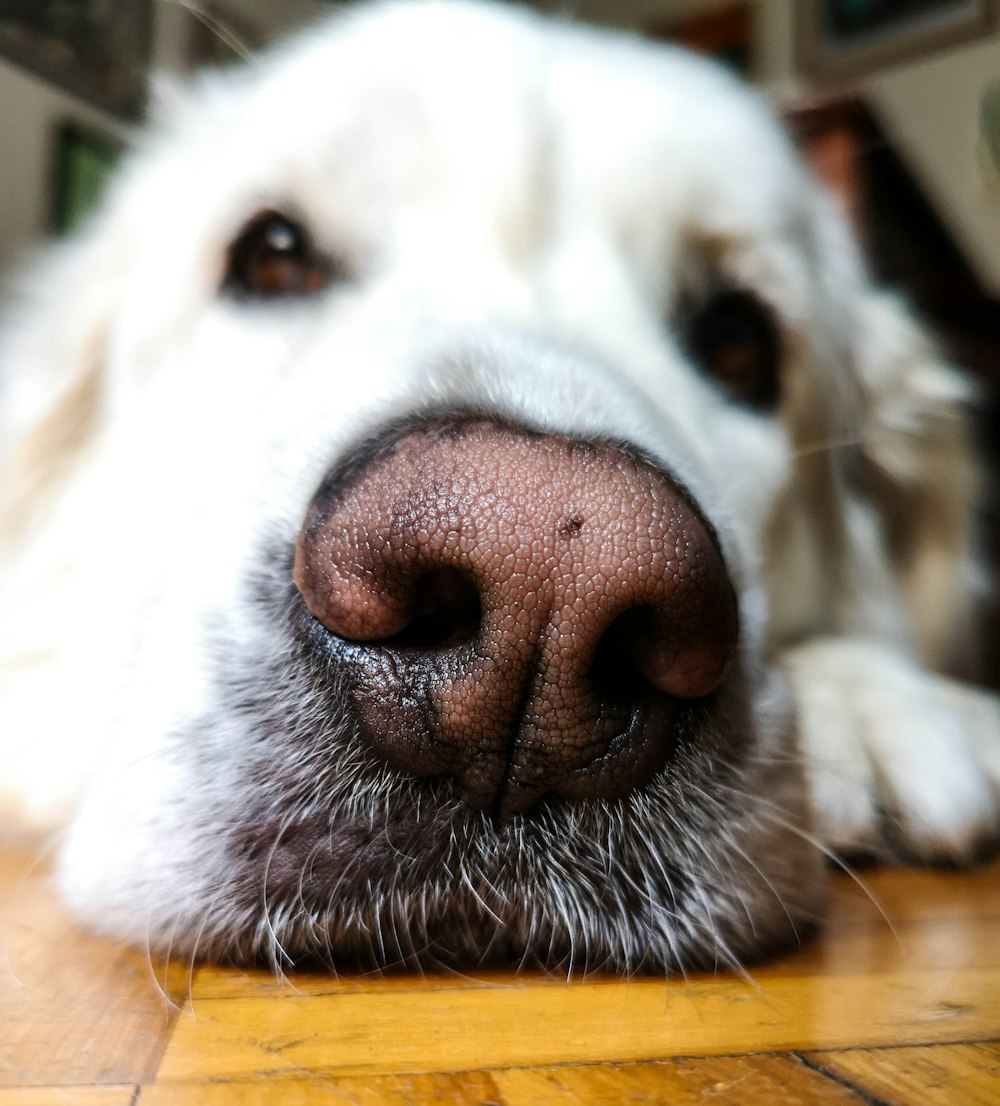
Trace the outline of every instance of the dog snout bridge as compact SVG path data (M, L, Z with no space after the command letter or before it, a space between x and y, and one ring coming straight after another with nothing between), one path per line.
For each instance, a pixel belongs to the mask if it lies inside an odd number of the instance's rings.
M736 646L737 600L716 542L685 494L661 470L613 446L532 432L479 417L411 426L347 480L327 482L314 499L298 537L294 580L312 616L342 642L349 686L363 736L393 768L413 776L454 775L472 804L503 818L527 809L546 793L581 799L618 798L644 783L667 763L684 705L715 690Z

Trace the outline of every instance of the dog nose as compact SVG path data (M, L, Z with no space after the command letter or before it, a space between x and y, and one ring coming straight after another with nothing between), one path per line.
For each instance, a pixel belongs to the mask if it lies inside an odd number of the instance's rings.
M684 714L719 685L738 638L736 597L714 538L683 490L657 467L620 449L472 418L428 423L398 434L364 461L332 475L315 495L298 537L293 578L310 613L329 633L322 638L338 657L363 737L393 768L413 776L454 776L473 805L503 818L527 809L547 793L575 799L615 799L640 786L665 766L683 728Z

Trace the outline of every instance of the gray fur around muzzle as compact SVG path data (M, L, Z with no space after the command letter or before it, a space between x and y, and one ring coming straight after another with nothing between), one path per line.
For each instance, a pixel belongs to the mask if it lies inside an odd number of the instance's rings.
M817 855L802 834L805 789L792 757L759 755L759 715L739 646L737 598L712 529L679 482L630 447L539 433L476 416L430 419L385 431L333 467L314 495L293 550L270 550L253 589L262 633L228 648L231 664L215 713L203 718L192 738L208 770L220 760L212 745L239 718L250 734L235 801L195 812L214 835L224 822L225 880L198 921L195 953L218 957L351 965L529 963L560 969L658 970L733 963L799 937L815 919L821 881ZM174 948L185 947L184 924L172 930Z

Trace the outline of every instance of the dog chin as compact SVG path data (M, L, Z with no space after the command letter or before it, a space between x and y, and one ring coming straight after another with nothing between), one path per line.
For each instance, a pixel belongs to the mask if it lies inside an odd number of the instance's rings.
M785 678L775 670L753 671L754 694L741 659L709 708L697 710L680 730L665 769L641 792L597 802L546 796L527 813L503 818L472 809L453 779L404 780L375 758L358 736L342 696L311 693L298 645L272 647L266 656L254 655L243 641L219 641L231 678L215 706L177 735L167 756L117 772L114 788L93 790L62 851L58 880L69 905L98 932L183 957L274 966L466 968L484 964L536 966L562 973L670 971L737 966L805 939L822 917L825 882L822 858L810 830L807 791L793 747L792 715ZM290 606L286 587L256 597L268 612Z

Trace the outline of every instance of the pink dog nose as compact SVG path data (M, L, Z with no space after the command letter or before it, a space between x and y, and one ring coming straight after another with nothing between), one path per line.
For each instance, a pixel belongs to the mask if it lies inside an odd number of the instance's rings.
M454 775L474 805L503 816L524 810L549 791L572 798L616 798L645 783L668 759L684 701L704 697L716 688L737 642L736 600L721 555L694 508L662 471L615 448L535 433L482 420L428 424L403 434L358 471L328 482L315 497L297 541L294 579L312 615L343 643L349 683L363 735L393 767L415 776Z

